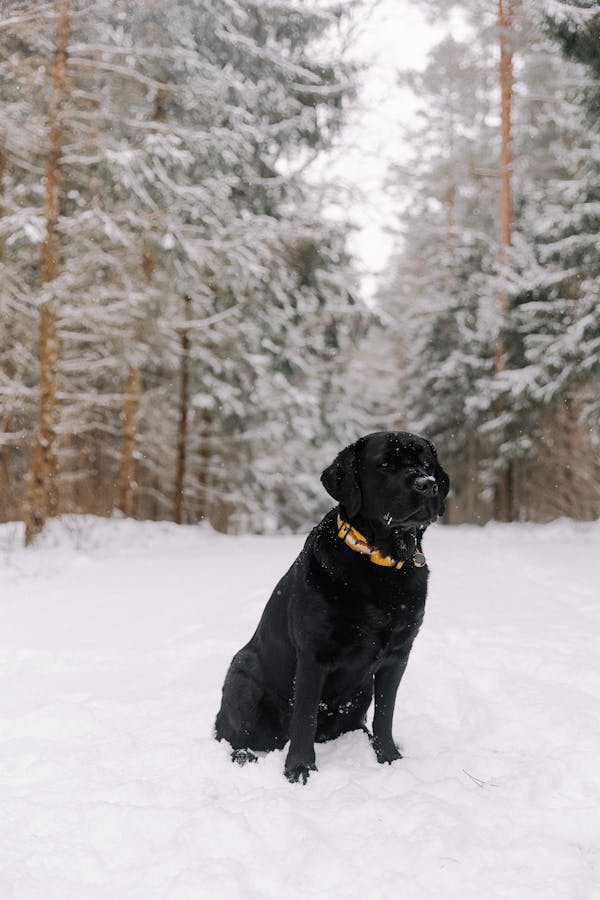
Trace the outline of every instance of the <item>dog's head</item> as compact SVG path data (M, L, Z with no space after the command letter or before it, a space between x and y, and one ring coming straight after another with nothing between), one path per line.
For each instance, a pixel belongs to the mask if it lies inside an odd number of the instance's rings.
M341 504L343 516L351 521L359 519L390 530L424 528L444 513L450 478L439 463L434 445L428 440L408 432L377 432L365 436L342 450L330 466L325 469L321 477L322 484L330 495Z

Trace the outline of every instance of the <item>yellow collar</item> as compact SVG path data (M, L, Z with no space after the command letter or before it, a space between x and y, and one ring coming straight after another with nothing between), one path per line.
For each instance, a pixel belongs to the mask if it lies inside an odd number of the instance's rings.
M383 557L378 549L373 547L368 544L365 537L349 523L344 521L338 513L337 517L338 537L342 539L350 548L359 553L369 556L370 561L377 565L387 567L393 567L399 570L404 566L406 562L412 561L415 567L419 568L425 566L426 560L422 551L418 548L409 560L396 560L390 556Z

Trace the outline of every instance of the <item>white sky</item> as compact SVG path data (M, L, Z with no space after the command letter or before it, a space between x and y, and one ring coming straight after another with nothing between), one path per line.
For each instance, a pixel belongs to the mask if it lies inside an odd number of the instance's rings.
M401 125L409 121L416 111L409 92L400 90L396 83L396 73L402 68L424 68L429 48L446 32L447 27L432 27L419 10L418 0L381 0L366 19L358 30L350 55L368 67L361 77L362 86L357 103L337 149L328 164L328 173L340 177L350 190L352 210L361 230L352 240L352 247L364 269L364 289L368 299L373 296L377 281L376 274L384 268L392 247L392 237L389 231L395 227L394 207L386 194L384 181L389 164L404 157L406 150L402 145Z

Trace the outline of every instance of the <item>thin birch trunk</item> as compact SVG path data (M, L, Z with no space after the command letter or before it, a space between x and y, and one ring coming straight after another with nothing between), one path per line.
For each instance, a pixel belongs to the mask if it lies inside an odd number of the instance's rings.
M0 521L7 521L11 508L11 484L10 453L10 448L7 444L3 444L0 448ZM11 426L11 414L7 413L3 418L2 425L2 432L7 433Z
M141 397L141 369L136 366L130 366L126 384L122 417L123 425L123 434L121 455L117 487L117 497L115 505L125 516L132 516L135 487L135 450L137 442L137 426ZM150 247L143 249L142 258L142 270L146 286L152 281L155 265L154 256Z
M478 472L479 466L477 432L473 429L469 429L469 439L467 453L466 480L466 491L465 518L468 523L476 523L479 508Z
M178 524L182 524L184 511L184 496L187 459L187 445L189 410L189 357L190 343L189 330L185 327L181 329L180 346L180 379L176 466L173 512L173 519ZM185 296L184 300L185 318L189 318L191 310L191 297Z
M25 543L29 544L42 529L48 516L56 515L58 506L57 479L57 463L55 439L56 373L58 358L58 346L55 308L49 300L40 307L39 386L38 417L31 468L29 494L25 511ZM52 93L48 111L49 131L49 149L47 158L44 203L46 235L41 251L39 283L41 288L58 277L60 266L60 245L59 222L62 180L61 159L65 139L63 111L68 88L67 79L67 53L70 31L70 0L56 0L57 26L55 44L55 57L52 69Z
M514 22L514 0L498 0L498 14L497 23L499 31L500 51L500 61L499 70L501 113L501 156L499 194L499 269L502 275L508 261L512 242L512 146L511 123L513 84L512 39L511 33ZM494 504L494 517L501 521L512 521L515 507L513 463L509 462L506 468L499 473L495 489ZM498 373L505 368L506 348L500 336L495 345L495 369ZM497 296L502 320L508 315L508 302L506 293L502 292ZM501 401L497 412L501 413L505 408L505 401Z
M197 515L200 520L210 519L215 527L219 530L226 531L226 523L230 513L229 505L221 497L217 503L211 506L209 494L210 438L213 426L213 415L211 410L205 409L202 413L199 425L200 437L200 445L198 451L199 462L198 471L199 504L197 510ZM213 520L215 517L220 521L217 525Z
M126 516L132 515L135 486L135 453L137 433L137 423L140 405L141 389L141 368L132 366L129 370L125 391L125 400L123 412L123 434L121 458L118 481L118 493L117 508Z
M455 184L451 183L447 189L446 202L446 226L447 264L446 262L444 281L445 290L449 292L452 287L454 280L454 267L452 263L452 252L454 247L455 237L455 214L456 192Z
M512 123L513 69L511 35L514 23L514 0L498 0L498 25L500 36L500 65L499 69L500 83L501 118L501 152L499 206L499 237L500 241L499 260L501 269L507 264L512 241L513 214L512 209ZM505 294L501 293L498 299L502 313L507 314L507 299ZM497 369L503 369L504 348L500 345Z
M116 507L126 516L132 516L136 484L135 477L135 451L137 443L137 427L141 397L142 372L138 366L130 366L126 385L123 412L123 432L122 447L117 489L117 498ZM146 286L152 281L155 268L155 260L152 248L150 244L143 249L141 266ZM163 111L160 91L155 102L154 120L161 120Z
M0 218L4 217L5 213L4 181L6 173L7 161L5 146L0 143ZM4 260L5 240L4 235L0 239L0 260Z

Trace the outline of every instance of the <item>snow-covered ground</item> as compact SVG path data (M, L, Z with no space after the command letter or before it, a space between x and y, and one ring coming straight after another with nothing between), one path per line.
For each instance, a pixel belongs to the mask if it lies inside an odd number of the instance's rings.
M228 748L210 737L223 677L233 651L249 638L271 588L300 548L302 538L228 538L197 528L114 520L72 519L54 523L39 548L22 551L16 525L0 526L0 900L291 900L303 898L335 900L593 900L600 897L600 526L562 522L546 526L433 527L424 544L433 572L425 622L398 696L395 733L406 757L392 766L379 766L364 735L356 733L317 748L318 771L305 787L286 783L281 752L242 769L229 763Z

